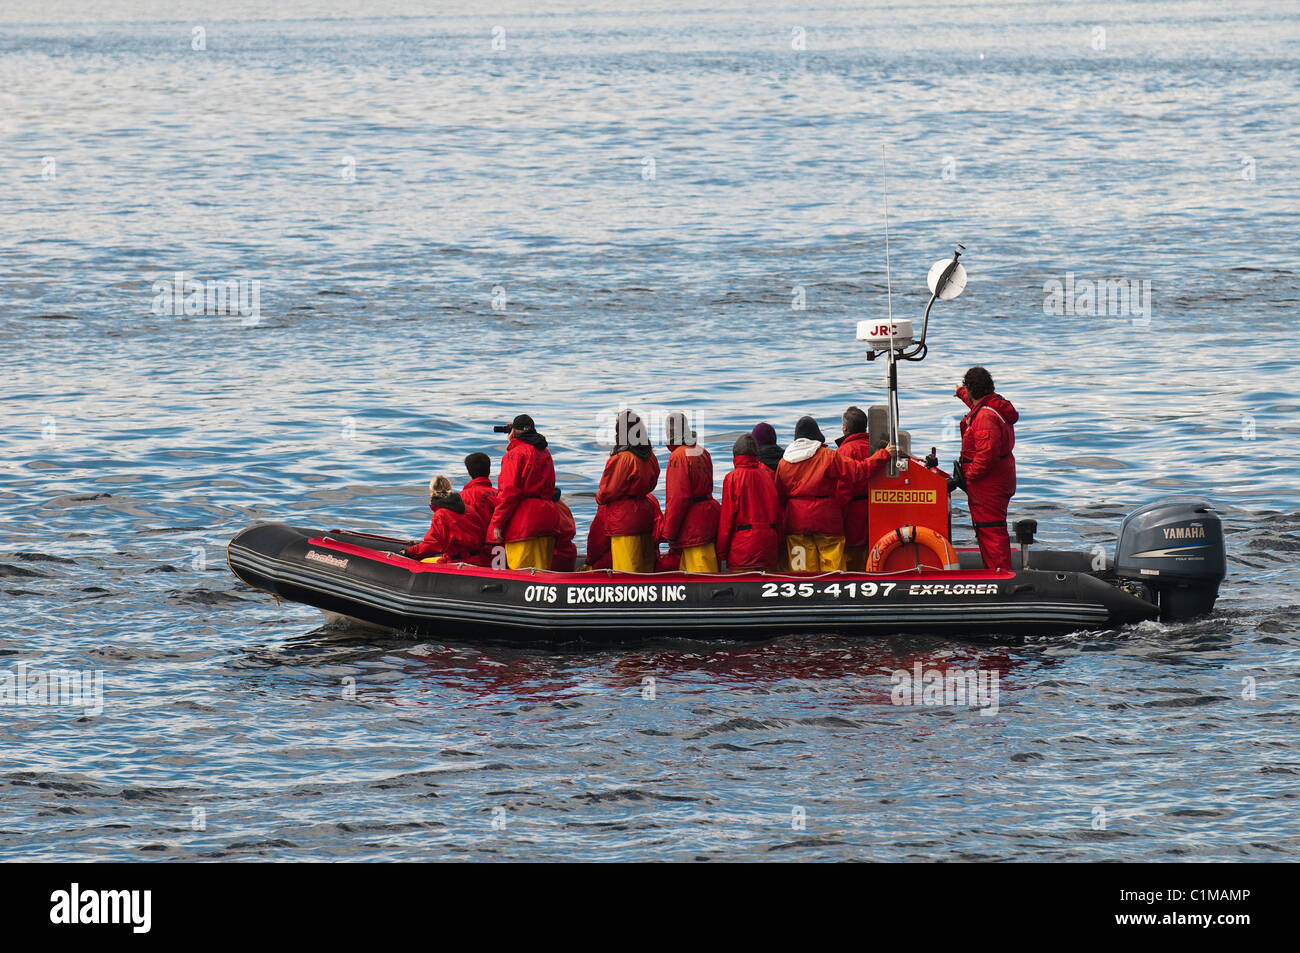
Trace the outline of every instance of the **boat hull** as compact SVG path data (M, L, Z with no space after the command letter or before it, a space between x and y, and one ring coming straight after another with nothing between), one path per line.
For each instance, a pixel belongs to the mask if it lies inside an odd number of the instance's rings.
M1045 568L998 574L980 569L898 574L831 573L816 576L769 573L698 575L671 573L640 575L608 572L560 573L421 564L395 555L405 541L268 523L241 532L228 546L231 571L249 585L282 598L408 634L460 640L557 641L625 641L659 637L748 639L802 632L834 633L852 636L895 633L925 633L1015 637L1111 628L1157 617L1158 608L1086 572Z

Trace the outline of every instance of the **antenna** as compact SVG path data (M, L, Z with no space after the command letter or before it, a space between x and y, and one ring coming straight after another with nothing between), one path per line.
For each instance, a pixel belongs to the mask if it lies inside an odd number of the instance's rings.
M882 150L882 187L884 199L884 217L885 245L887 276L887 293L888 311L891 327L891 345L892 343L892 284L890 266L890 253L888 217L889 213L886 159Z
M897 469L899 460L898 439L898 417L894 331L894 324L892 314L892 281L890 259L889 230L888 217L889 213L886 157L882 148L882 188L884 200L884 218L888 314L889 342L890 406L890 443L894 448L894 464Z
M872 361L888 353L889 438L895 449L888 475L893 476L908 468L908 456L902 453L899 444L899 423L897 369L899 360L923 361L928 349L925 341L930 311L934 301L954 298L961 294L967 284L967 274L959 260L965 249L960 243L956 245L951 260L936 262L929 271L926 281L933 295L926 307L920 340L914 338L912 321L903 319L895 322L892 315L892 288L887 171L887 163L882 150L882 179L885 219L885 242L888 318L883 327L878 320L860 320L857 326L857 340L870 344L865 359Z

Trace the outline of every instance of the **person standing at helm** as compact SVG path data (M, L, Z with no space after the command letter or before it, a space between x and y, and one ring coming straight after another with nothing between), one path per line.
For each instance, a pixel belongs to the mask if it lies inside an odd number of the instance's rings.
M868 519L869 480L884 469L893 453L892 445L870 454L867 430L867 415L859 407L851 406L842 415L842 436L835 442L841 455L858 463L860 467L858 484L845 510L845 568L851 572L865 572L868 554L873 541Z
M857 463L825 446L825 438L813 417L804 416L797 421L794 439L784 452L776 474L778 497L783 508L788 561L791 572L827 572L844 570L844 512L851 498L866 481L859 476L860 469Z
M696 433L688 427L686 414L670 413L665 420L665 441L671 454L665 472L665 501L659 539L668 543L670 552L680 554L679 563L681 571L689 573L717 573L718 565L715 544L718 528L719 504L713 497L713 467L710 455L698 442Z
M493 428L497 432L509 433L509 443L501 463L496 502L488 532L488 540L503 545L508 569L550 569L554 552L557 516L553 498L555 487L554 465L544 436L537 433L533 418L521 413L509 424Z
M604 468L596 497L603 528L609 540L613 571L647 573L654 571L656 558L655 531L656 511L645 497L653 492L658 482L660 467L641 419L630 410L624 410L616 419L615 446Z
M1020 416L1011 403L997 394L991 374L979 365L967 370L955 395L971 409L960 422L961 444L960 466L961 474L949 480L949 492L960 485L966 491L973 526L985 568L996 571L1011 572L1011 554L1007 523L1009 502L1016 492L1016 471L1013 451L1015 440L1014 427Z
M717 541L717 556L725 561L728 572L757 571L775 569L778 565L781 540L781 507L774 479L768 470L759 460L757 443L751 434L745 434L736 440L733 449L733 470L724 478Z

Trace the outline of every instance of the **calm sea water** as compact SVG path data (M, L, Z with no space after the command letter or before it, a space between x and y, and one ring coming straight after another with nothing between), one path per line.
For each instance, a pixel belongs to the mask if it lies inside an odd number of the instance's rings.
M3 383L0 675L64 668L103 673L103 709L0 707L0 859L1298 859L1300 775L1300 497L1295 345L1300 284L1300 14L1288 3L778 5L732 2L620 12L589 2L540 16L522 2L454 5L283 2L269 19L254 3L17 2L0 9L0 341ZM1035 515L1047 546L1110 546L1124 512L1161 494L1198 493L1219 504L1229 530L1230 574L1213 618L995 647L937 639L796 637L727 645L663 640L616 649L476 646L326 627L320 613L246 589L224 567L223 546L241 527L267 518L419 535L427 520L422 486L473 450L500 451L490 425L528 410L552 441L561 483L585 525L603 459L600 426L618 406L689 411L724 474L734 435L767 418L788 441L794 418L882 400L883 369L864 363L853 324L886 314L881 163L888 162L894 313L919 319L928 265L965 242L969 292L935 311L929 359L903 368L903 424L947 461L956 449L954 383L967 365L984 362L1020 410L1018 515ZM891 705L890 672L915 665L1000 673L1000 710ZM156 313L154 284L174 275L258 283L258 317ZM1045 314L1045 286L1122 279L1137 305L1120 314Z

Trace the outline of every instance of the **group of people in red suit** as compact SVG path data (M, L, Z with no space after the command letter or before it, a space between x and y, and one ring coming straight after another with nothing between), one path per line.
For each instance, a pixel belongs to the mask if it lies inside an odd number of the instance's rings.
M868 523L867 482L889 463L893 447L869 451L866 414L852 406L842 416L843 433L832 450L813 417L800 418L789 447L777 446L774 427L762 422L733 443L733 469L724 478L720 500L714 498L713 462L680 412L664 420L668 462L664 470L665 498L662 508L654 494L662 471L642 420L630 410L617 415L615 444L602 473L582 568L635 572L804 571L865 570L872 529ZM538 433L532 418L524 414L495 429L510 435L497 486L492 487L489 456L476 452L464 458L469 481L456 493L447 477L439 476L430 484L431 525L424 539L401 552L412 559L460 562L495 568L573 571L579 566L574 516L555 485L554 467L545 437ZM1015 407L994 392L992 378L983 367L970 368L955 394L971 408L962 421L961 477L949 481L950 491L960 484L968 494L972 520L987 569L1011 570L1006 511L1015 489L1014 441Z

